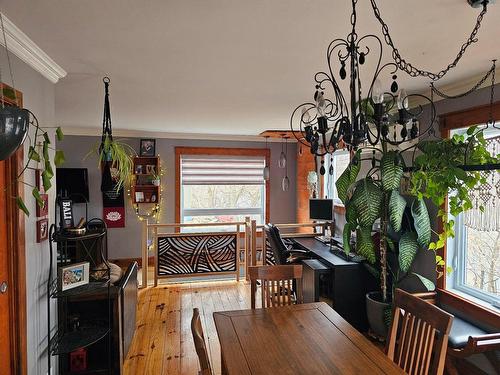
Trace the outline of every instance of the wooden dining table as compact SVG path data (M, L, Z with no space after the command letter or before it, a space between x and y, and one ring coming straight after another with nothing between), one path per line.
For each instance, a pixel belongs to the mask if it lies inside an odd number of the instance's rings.
M346 321L326 303L310 303L273 308L217 312L213 314L221 348L222 374L228 375L265 374L271 375L284 374L405 374L402 370L396 365L378 348Z

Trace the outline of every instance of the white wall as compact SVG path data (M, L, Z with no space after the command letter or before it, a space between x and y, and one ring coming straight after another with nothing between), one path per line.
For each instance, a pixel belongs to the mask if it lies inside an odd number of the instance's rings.
M27 321L27 362L28 374L38 375L47 373L47 309L46 290L49 266L49 245L48 241L36 244L36 203L31 194L31 187L25 185L25 203L32 214L25 219L26 234L25 238L26 260L26 299ZM23 92L24 107L30 109L37 117L41 126L54 126L54 106L55 89L53 84L14 56L11 56L14 75L15 88ZM8 74L5 51L0 49L0 66L2 70L2 80L11 86L10 78ZM54 216L53 202L55 198L55 189L49 191L49 222L53 224ZM34 171L28 169L24 174L24 180L32 185L35 181ZM27 155L28 147L28 141L25 145L25 155Z

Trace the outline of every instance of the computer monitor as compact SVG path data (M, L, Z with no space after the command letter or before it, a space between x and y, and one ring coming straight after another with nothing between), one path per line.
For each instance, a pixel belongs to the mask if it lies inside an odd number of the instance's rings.
M310 216L309 214L311 220L316 220L333 221L333 199L309 199L309 210Z

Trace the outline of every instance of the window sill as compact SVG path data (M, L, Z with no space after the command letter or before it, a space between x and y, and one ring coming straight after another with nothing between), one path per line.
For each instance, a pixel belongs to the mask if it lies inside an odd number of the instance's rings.
M500 314L500 308L497 307L489 302L480 299L472 295L460 290L451 288L447 290L449 291L449 292L458 296L473 303L482 307L486 309L488 309Z
M452 291L443 289L438 289L438 298L440 303L451 307L462 312L471 318L481 322L496 329L500 329L500 312L496 309L488 308L473 301L468 297L464 297Z

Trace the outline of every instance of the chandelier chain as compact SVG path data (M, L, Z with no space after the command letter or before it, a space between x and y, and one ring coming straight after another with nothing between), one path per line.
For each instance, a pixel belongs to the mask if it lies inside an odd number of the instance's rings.
M381 17L380 11L376 3L376 0L370 0L375 16L381 25L385 41L392 49L392 56L398 67L412 77L422 76L430 78L432 81L436 81L440 79L449 72L452 68L456 67L458 63L466 51L469 46L478 41L477 37L476 37L481 25L484 16L487 12L487 7L488 1L484 1L482 10L478 16L474 27L467 41L462 45L460 50L454 60L445 68L437 73L432 72L416 68L411 63L406 61L401 55L399 51L395 46L393 41L390 35L388 26Z
M475 91L481 87L488 78L488 77L492 76L492 87L494 86L496 65L494 59L492 67L488 71L473 87L466 91L462 93L455 95L450 95L446 94L435 87L433 82L431 82L431 91L441 97L445 99L456 99L461 98L467 96Z

